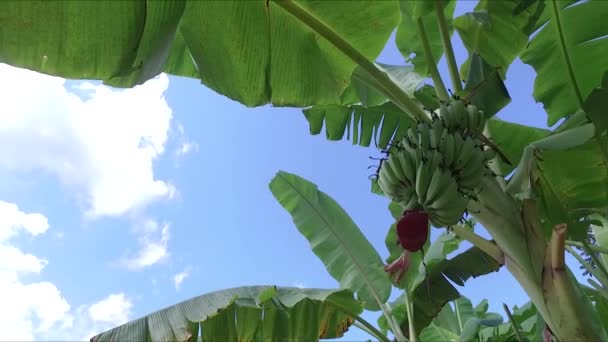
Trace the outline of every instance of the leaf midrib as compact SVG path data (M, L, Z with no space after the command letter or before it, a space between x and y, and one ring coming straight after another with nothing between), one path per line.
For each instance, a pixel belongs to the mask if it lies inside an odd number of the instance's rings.
M342 238L337 234L335 229L316 208L307 197L302 194L294 185L281 174L277 175L286 182L294 192L296 192L305 202L321 219L340 243L347 253L350 259L352 260L362 277L364 279L372 294L376 300L380 308L382 308L382 302L374 286L372 286L371 280L366 276L366 272L364 272L364 269L355 257L353 252L349 249Z

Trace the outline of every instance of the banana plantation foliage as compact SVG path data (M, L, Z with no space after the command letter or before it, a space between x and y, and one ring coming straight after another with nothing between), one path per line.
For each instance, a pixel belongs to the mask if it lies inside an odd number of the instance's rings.
M314 184L294 174L278 171L268 187L333 278L340 284L340 289L304 289L276 286L245 286L202 295L93 336L90 341L191 341L198 338L207 341L309 341L340 337L350 326L362 329L377 341L608 341L608 2L599 0L479 0L473 11L454 18L455 0L314 1L294 0L206 1L4 1L0 3L0 62L64 78L100 80L115 87L132 87L163 73L199 79L204 86L250 107L266 105L301 107L312 135L324 130L328 140L350 139L356 145L368 147L373 139L383 156L370 183L371 192L390 199L389 209L395 223L387 228L386 247L390 256L384 261L343 208ZM511 100L503 81L509 67L517 58L535 70L533 98L543 105L550 130L520 125L495 117ZM473 304L452 286L495 271L504 266L531 298L523 307L505 307L504 313L488 313L488 301ZM402 65L388 65L374 62L395 30L394 40L406 62ZM565 262L565 253L571 253L591 276L586 284L577 280ZM456 61L451 38L458 35L469 54L467 60ZM378 322L369 322L361 317L363 310L378 311ZM465 239L474 247L448 258ZM436 63L444 57L449 71L440 75ZM493 239L484 239L474 230L485 229ZM430 230L439 229L443 232L431 242ZM397 291L401 295L392 303L388 297Z

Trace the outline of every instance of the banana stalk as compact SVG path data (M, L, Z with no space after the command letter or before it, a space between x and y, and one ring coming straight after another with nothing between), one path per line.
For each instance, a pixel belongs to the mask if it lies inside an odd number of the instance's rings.
M479 201L471 201L468 208L470 213L486 228L498 245L504 252L505 266L520 283L555 336L561 341L583 340L592 341L603 341L607 340L604 331L593 326L593 318L588 316L590 312L581 298L576 282L564 262L565 226L557 226L549 243L544 237L535 202L526 198L520 207L513 198L503 192L501 187L495 179L487 177L482 181L482 190L478 197Z

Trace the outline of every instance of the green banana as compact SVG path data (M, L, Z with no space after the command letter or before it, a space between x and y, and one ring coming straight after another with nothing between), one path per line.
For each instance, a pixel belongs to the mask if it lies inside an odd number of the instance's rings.
M403 168L402 168L398 157L396 153L392 153L391 155L390 153L388 160L384 162L390 164L392 169L399 180L405 184L409 186L411 186L410 182L409 181L405 175Z
M478 112L475 106L471 105L468 105L467 108L468 123L467 128L469 134L474 135L476 134L476 131L479 124L478 120L480 119Z
M458 187L456 181L448 183L446 187L440 192L432 202L427 205L428 208L438 210L442 210L447 207L453 203L458 201L461 196L458 192Z
M454 152L453 150L454 155L454 159L452 165L454 164L460 155L461 152L464 144L464 140L462 136L458 133L454 133L453 135L454 145L453 143L454 148Z
M484 112L481 110L477 110L479 118L478 125L476 129L479 135L480 134L482 133L485 127L486 122L486 118Z
M390 164L383 161L382 166L380 170L379 177L381 179L387 180L386 181L386 183L393 186L394 188L398 183L399 185L399 180L392 169Z
M429 155L428 159L430 163L429 168L429 172L433 173L435 169L439 168L440 165L443 159L443 155L439 152L435 150L433 150Z
M413 152L416 169L421 163L423 158L423 156L422 152L420 148L418 148Z
M438 149L440 144L441 138L445 130L443 124L441 120L437 119L437 120L433 121L430 131L430 145L432 149Z
M421 124L418 124L418 143L422 151L426 151L430 149L430 128L427 124L423 123L419 123Z
M482 151L477 148L474 148L473 154L465 164L462 169L463 173L462 171L463 176L471 172L470 169L474 169L478 167L482 167L485 163L484 155Z
M407 132L407 136L410 143L412 147L417 147L419 146L418 141L419 143L418 133L417 135L416 130L414 127L410 127Z
M461 190L473 191L478 188L480 184L485 171L484 165L482 164L477 166L467 169L465 173L461 174L458 183Z
M464 106L464 102L461 100L456 100L451 102L450 111L452 112L456 122L455 127L456 130L462 129L466 127L464 124L464 118L466 110Z
M438 196L448 187L449 183L455 181L448 171L440 168L437 168L433 174L433 176L427 192L427 195L425 201L425 206L430 204L437 199Z
M424 203L429 185L432 178L432 174L429 170L429 161L424 161L420 164L419 164L416 176L416 192L418 196L420 203Z
M395 191L395 186L391 184L389 184L387 180L384 178L378 177L377 181L378 185L383 192L384 193L388 196L391 197L394 195Z
M416 169L410 154L405 152L401 152L397 154L402 169L405 177L412 185L415 184L416 174Z
M455 155L454 153L455 149L455 145L454 136L453 134L448 134L446 138L445 148L444 153L445 159L445 163L446 167L449 167L453 163Z
M478 188L484 173L483 153L480 151L476 151L475 155L463 170L458 178L458 182L461 188L470 190L474 190Z
M454 123L454 118L448 106L444 104L440 104L440 114L442 120L443 120L445 128L451 131L453 129Z
M477 149L473 141L470 137L466 137L456 160L454 164L454 170L462 170Z

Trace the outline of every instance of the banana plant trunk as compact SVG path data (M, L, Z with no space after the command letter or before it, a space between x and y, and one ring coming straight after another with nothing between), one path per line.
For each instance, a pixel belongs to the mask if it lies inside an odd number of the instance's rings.
M607 336L593 328L591 313L577 292L578 284L564 263L564 246L566 225L557 225L549 242L545 238L534 200L524 199L520 205L510 195L506 194L495 179L485 178L477 201L472 201L468 208L470 213L484 226L504 253L505 266L520 284L529 296L551 331L559 341L573 341L577 340L594 341L605 341Z

